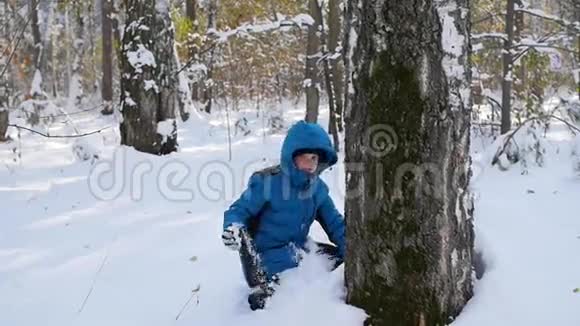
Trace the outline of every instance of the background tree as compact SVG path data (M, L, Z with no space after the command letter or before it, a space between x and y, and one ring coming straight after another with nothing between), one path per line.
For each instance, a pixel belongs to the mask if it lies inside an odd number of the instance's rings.
M544 99L556 95L563 95L558 89L566 88L575 89L574 75L569 72L577 71L578 64L575 58L577 52L575 43L579 32L577 20L574 16L574 10L561 10L565 7L570 8L573 4L538 0L527 2L507 0L503 2L484 0L476 0L472 2L473 16L473 54L476 94L482 93L482 97L476 96L476 104L482 104L480 98L490 103L493 109L490 117L493 123L496 118L496 112L502 111L501 133L507 133L514 121L519 125L527 119L540 116L543 111Z
M322 15L318 0L309 0L308 2L310 14L314 20L312 24L308 28L308 35L306 57L306 68L304 84L306 96L306 115L305 120L311 122L317 122L318 118L320 96L319 92L320 88L319 74L318 67L318 63L321 58L321 53L320 42L322 23Z
M329 124L335 124L339 132L343 132L342 114L343 108L342 98L343 96L343 81L344 77L340 66L341 60L340 51L341 29L342 23L341 21L340 0L329 0L328 3L329 8L328 13L328 49L329 55L328 59L330 66L331 72L334 108L329 119ZM330 131L333 127L329 126Z
M122 144L135 147L137 150L154 154L169 154L177 149L177 135L175 115L178 104L179 85L176 73L179 69L174 50L174 33L169 14L169 9L166 2L157 2L153 0L126 0L127 21L123 38L123 47L121 61L122 78L121 83L121 92L123 121L120 126Z
M102 72L101 95L104 105L102 112L104 114L113 114L113 109L112 105L113 99L113 23L111 17L113 13L113 5L112 0L101 0L101 21L102 43Z
M502 93L502 100L501 104L502 108L501 131L502 135L511 129L511 92L513 76L513 59L512 50L514 38L514 20L515 14L514 12L515 0L507 0L505 23L505 30L504 51L502 52L503 70Z
M346 18L345 39L350 41L346 50L345 67L352 89L346 96L345 127L347 176L346 180L347 194L345 213L347 220L346 286L348 302L364 309L369 315L365 325L445 325L460 312L472 293L472 254L473 246L472 205L469 190L470 80L468 14L468 0L439 2L423 1L387 1L378 5L371 0L348 1Z
M214 46L209 52L209 59L207 67L207 78L205 82L204 89L204 105L206 114L211 112L213 100L214 81L213 78L213 69L216 51ZM217 25L219 0L209 0L208 5L207 22L207 33L209 38L215 37L217 30Z

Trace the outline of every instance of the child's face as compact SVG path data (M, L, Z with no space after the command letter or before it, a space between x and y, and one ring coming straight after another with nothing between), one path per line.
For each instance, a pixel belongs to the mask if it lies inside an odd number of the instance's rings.
M303 154L298 155L294 158L294 162L297 168L302 171L312 174L317 170L318 165L319 161L319 157L317 154L311 153L305 153Z

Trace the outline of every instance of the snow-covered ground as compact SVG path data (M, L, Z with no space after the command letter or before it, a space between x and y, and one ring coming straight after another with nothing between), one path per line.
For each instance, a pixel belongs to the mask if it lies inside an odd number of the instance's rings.
M284 134L270 135L263 132L263 120L251 111L240 114L249 118L251 135L233 135L230 161L224 113L211 118L195 116L179 128L180 152L164 157L154 157L118 145L119 139L115 127L82 140L45 138L23 132L21 138L0 147L0 325L12 326L45 325L153 326L166 325L317 325L361 325L365 317L363 310L344 304L343 267L330 274L325 263L317 257L308 257L299 269L286 273L281 286L265 311L251 312L246 303L247 290L236 254L223 247L220 237L223 211L239 194L252 171L277 161ZM477 198L475 211L477 244L487 263L486 275L476 285L475 295L454 326L541 325L580 326L580 293L572 293L580 284L580 177L573 172L570 159L571 135L557 125L548 135L549 149L544 167L531 167L524 176L517 165L505 173L489 166L489 151L484 150L485 140L473 139L473 154L476 170L473 186ZM89 112L73 116L75 123L84 132L117 125L116 119ZM344 167L340 165L324 174L337 206L343 207ZM285 119L289 123L303 117L303 107L285 107ZM51 127L50 134L70 134L72 129L58 120ZM99 160L82 161L77 154L84 152L99 155ZM320 227L312 230L314 238L325 239Z

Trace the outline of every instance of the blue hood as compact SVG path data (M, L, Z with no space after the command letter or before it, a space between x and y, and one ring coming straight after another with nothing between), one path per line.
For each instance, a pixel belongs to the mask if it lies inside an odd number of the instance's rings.
M282 146L280 165L283 173L289 176L292 184L299 188L305 189L315 181L318 175L327 168L333 165L337 162L337 154L333 147L330 139L326 131L319 125L315 123L310 123L303 121L299 121L290 128ZM323 155L319 158L319 166L315 175L310 175L307 173L299 170L294 166L293 155L297 150L311 149L320 151Z

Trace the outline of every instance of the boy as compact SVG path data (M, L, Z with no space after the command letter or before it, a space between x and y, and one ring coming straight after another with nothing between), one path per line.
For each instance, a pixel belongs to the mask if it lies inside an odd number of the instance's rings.
M317 124L300 121L290 128L282 146L280 165L261 170L251 176L248 186L239 199L234 202L224 214L224 228L222 239L225 245L231 249L240 251L243 271L249 286L256 289L249 297L248 301L252 310L263 309L267 297L274 293L269 283L278 281L277 274L291 268L297 267L300 262L302 253L310 251L308 243L308 231L316 218L336 247L328 244L316 244L316 252L328 255L335 263L335 268L342 263L345 250L345 228L344 221L329 195L327 185L317 176L323 171L337 162L337 155L326 132ZM241 241L248 239L253 241Z

